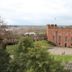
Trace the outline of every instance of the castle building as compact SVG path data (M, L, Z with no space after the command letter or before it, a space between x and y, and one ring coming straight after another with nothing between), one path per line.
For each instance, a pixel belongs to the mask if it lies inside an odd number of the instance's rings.
M70 27L62 27L58 26L55 24L48 24L47 27L47 37L48 41L52 42L58 46L65 47L72 47L72 28Z

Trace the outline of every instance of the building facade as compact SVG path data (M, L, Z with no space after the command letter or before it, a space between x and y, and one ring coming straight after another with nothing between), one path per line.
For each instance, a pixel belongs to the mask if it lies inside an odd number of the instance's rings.
M72 47L72 28L68 27L62 27L58 26L55 24L50 24L52 25L48 24L47 27L47 37L48 41L52 42L58 46L65 47Z

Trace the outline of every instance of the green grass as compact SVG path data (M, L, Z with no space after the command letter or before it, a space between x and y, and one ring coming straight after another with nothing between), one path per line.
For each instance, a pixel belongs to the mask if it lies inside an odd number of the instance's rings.
M72 61L72 56L70 55L53 55L54 59L58 61L64 61L65 62ZM39 45L44 48L44 47L47 48L51 47L53 45L49 44L48 43L48 42L44 40L40 41L35 41L35 43L33 44ZM7 50L9 54L10 53L12 56L14 54L15 50L16 50L18 45L11 45L7 46Z
M39 41L35 41L34 45L35 43L35 45L39 45L44 48L49 48L54 46L48 43L48 41L44 40L43 40Z
M53 55L54 59L57 61L67 62L72 61L72 56L70 55ZM17 45L10 45L6 47L8 48L7 49L8 53L10 53L12 56L17 48ZM39 41L34 43L38 43L38 42L43 46L47 46L48 44L44 41Z
M44 48L48 48L54 45L49 44L46 40L42 40L40 41L35 41L34 44L37 45L38 45ZM18 45L10 45L6 47L8 48L7 49L8 53L13 54L14 54L15 50L16 50Z
M17 45L8 45L7 48L7 52L11 54L12 56L17 48Z
M67 62L72 61L72 56L70 55L62 55L64 56L60 55L54 55L54 59L58 61Z
M40 40L42 41L35 41L34 44L37 45L38 45L43 48L49 48L53 46L54 45L49 44L48 41L44 40ZM7 49L8 53L13 54L14 54L15 49L16 51L17 45L10 45L6 47L8 48Z

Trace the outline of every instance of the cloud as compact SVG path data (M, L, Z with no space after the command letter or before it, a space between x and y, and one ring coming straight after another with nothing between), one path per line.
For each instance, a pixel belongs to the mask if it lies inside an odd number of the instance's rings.
M0 0L0 14L4 19L5 17L5 19L8 23L9 24L43 24L41 25L49 23L53 23L57 22L55 23L61 24L59 23L63 24L66 24L66 22L69 22L71 25L72 21L71 22L72 17L71 19L72 13L71 15L72 9L72 3L71 5L72 1L70 0ZM57 19L55 22L54 20L55 16ZM70 16L70 20L68 19Z

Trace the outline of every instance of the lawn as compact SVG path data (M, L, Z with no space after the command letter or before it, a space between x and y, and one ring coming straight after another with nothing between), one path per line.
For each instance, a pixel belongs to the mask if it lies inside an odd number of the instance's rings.
M58 61L67 62L72 61L72 56L70 55L54 55L54 59Z
M65 62L72 61L72 56L70 55L53 55L54 59L58 61L64 61ZM37 44L38 46L38 44L43 47L48 48L52 46L53 45L46 43L48 42L43 40L41 41L37 41L33 44ZM7 46L7 50L9 54L10 53L12 56L14 54L15 50L16 50L18 45L11 45Z
M53 45L49 43L47 43L49 42L45 40L41 40L39 41L35 41L34 44L37 45L38 45L44 48L48 48L53 47Z
M46 40L42 40L40 41L36 41L35 40L34 45L39 45L41 47L45 48L49 48L54 45L49 44ZM14 54L14 52L17 48L18 45L17 44L15 45L11 45L7 46L7 49L8 53L13 54Z
M7 52L11 54L12 56L17 48L17 45L8 45L7 48Z

